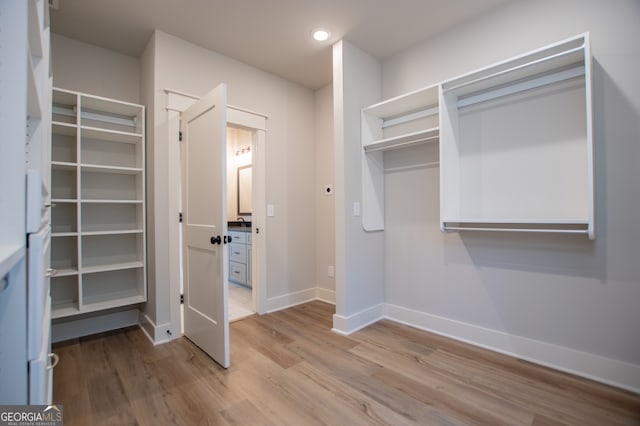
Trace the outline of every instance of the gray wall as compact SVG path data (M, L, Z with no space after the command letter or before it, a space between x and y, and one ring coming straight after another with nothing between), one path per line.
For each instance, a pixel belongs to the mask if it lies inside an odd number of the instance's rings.
M51 54L53 81L55 87L136 103L140 103L140 59L74 40L67 37L52 33L51 40Z
M354 203L361 203L362 198L360 122L361 109L379 100L381 93L381 65L378 60L347 41L340 41L333 46L334 155L335 184L336 294L336 312L333 325L336 331L349 333L379 318L385 301L384 286L384 233L366 233L362 227L361 217L354 214Z
M266 167L266 202L275 206L275 217L267 217L267 300L270 306L276 307L295 302L295 294L311 290L315 292L315 184L314 163L315 133L314 125L315 103L314 93L308 89L217 53L204 49L158 30L145 50L153 50L155 61L153 69L155 80L152 94L144 94L153 99L155 114L149 123L155 130L153 158L148 157L156 171L169 170L169 157L174 151L168 136L165 88L202 96L223 82L227 84L227 100L228 104L267 114ZM148 230L155 242L155 281L148 281L155 299L148 302L155 307L148 307L146 312L157 327L167 327L171 320L170 309L173 303L170 299L171 277L169 266L172 259L178 252L178 247L171 247L167 230L178 213L169 210L172 184L166 174L157 172L150 188L154 195L154 228Z
M384 61L383 66L383 93L385 98L399 95L583 32L590 31L594 66L596 240L590 242L586 237L523 234L461 233L442 234L439 230L439 180L438 167L386 174L386 299L394 316L441 333L528 357L535 360L640 390L640 222L640 81L640 2L636 1L514 1ZM438 159L432 147L425 146L386 154L385 161L401 164Z
M315 235L316 251L316 282L318 287L329 291L325 297L329 296L335 301L335 283L334 278L328 276L328 266L335 266L334 211L334 195L326 195L322 192L325 185L334 183L333 151L333 108L332 85L329 85L315 92L315 182L314 191L316 206L316 231Z

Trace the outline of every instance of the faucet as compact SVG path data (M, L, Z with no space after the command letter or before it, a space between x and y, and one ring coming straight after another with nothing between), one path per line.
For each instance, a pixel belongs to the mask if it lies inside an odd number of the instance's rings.
M235 220L240 221L243 223L244 226L245 222L245 219L242 217L237 217L238 218Z

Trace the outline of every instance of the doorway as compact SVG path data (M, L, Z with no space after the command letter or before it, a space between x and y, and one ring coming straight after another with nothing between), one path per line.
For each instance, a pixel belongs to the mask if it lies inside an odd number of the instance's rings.
M228 126L248 130L253 136L251 152L252 166L251 178L252 182L251 241L251 258L252 308L256 313L262 314L266 312L267 279L266 242L268 230L266 226L266 126L268 117L264 114L227 104L226 115ZM168 180L175 189L169 192L170 211L181 212L180 200L181 172L180 160L181 152L180 143L177 137L181 128L180 119L182 113L201 97L170 89L164 89L167 96L166 108L168 117L167 129L169 137L177 142L170 147ZM167 336L171 339L183 334L183 306L180 302L182 293L181 237L180 235L181 223L170 221L168 225L169 229L169 244L172 254L169 259L170 293L170 321L163 327L157 327L155 341L161 341ZM164 330L177 330L181 333L173 336Z
M254 130L231 125L227 125L227 217L228 233L233 238L229 246L228 301L228 317L231 322L252 315L256 312L253 297L252 268L252 237L253 223L252 219L253 205L253 155L255 134Z

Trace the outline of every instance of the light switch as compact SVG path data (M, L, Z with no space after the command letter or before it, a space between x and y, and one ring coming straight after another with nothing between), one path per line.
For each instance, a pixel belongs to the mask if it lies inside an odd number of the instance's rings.
M353 216L360 216L361 214L361 206L360 202L354 202L353 205Z
M269 217L273 217L275 216L274 209L274 205L272 204L268 204L267 207L267 216Z

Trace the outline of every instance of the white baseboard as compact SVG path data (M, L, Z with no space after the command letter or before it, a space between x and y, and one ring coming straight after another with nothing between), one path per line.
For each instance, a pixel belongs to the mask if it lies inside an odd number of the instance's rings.
M390 304L385 304L384 313L385 318L401 323L494 351L522 359L558 370L573 374L637 393L640 393L640 366L536 340L518 336L457 321Z
M319 287L316 287L316 292L315 299L321 301L335 305L336 301L336 298L335 291Z
M139 323L141 328L145 334L150 340L154 345L157 345L169 342L171 340L181 336L175 336L167 332L171 330L171 324L167 323L160 326L156 325L144 312L140 312L139 317Z
M103 314L97 313L87 315L80 318L59 319L52 322L51 339L52 343L63 341L76 338L132 326L139 324L139 310L136 308Z
M333 317L333 327L332 331L344 335L348 335L384 318L384 304L379 304L347 317L335 314Z
M291 307L317 299L316 298L316 287L309 289L287 294L267 299L266 302L266 313L270 313Z

